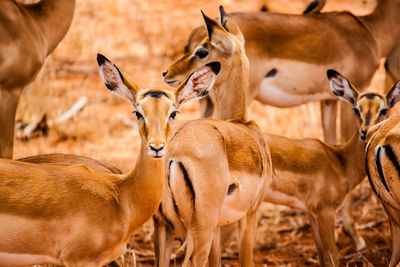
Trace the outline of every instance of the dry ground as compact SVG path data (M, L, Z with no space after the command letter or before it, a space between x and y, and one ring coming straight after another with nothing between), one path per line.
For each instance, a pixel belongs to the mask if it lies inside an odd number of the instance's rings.
M39 154L58 152L84 155L109 162L128 172L134 165L140 142L137 131L126 123L134 120L131 106L108 92L97 73L96 53L100 52L108 57L122 69L131 74L142 87L163 86L160 73L181 54L187 37L192 29L202 23L200 8L212 17L217 15L218 5L222 3L227 11L256 11L265 3L272 12L300 13L310 0L223 0L219 1L159 0L144 1L140 0L77 0L75 18L67 36L48 60L33 86L25 92L20 104L17 117L20 122L28 122L46 114L48 119L56 118L84 95L90 100L84 110L71 121L50 127L48 135L28 140L17 139L14 152L15 158ZM283 207L264 204L262 208L259 231L257 235L256 266L317 266L317 254L305 214ZM362 198L356 204L357 225L367 242L368 249L360 253L354 251L349 240L340 229L341 220L338 216L338 244L343 265L356 266L387 266L390 255L389 229L384 213L366 184L359 192ZM267 132L294 137L312 137L321 138L319 103L313 103L290 109L269 108L253 101L250 108L250 116ZM149 222L133 236L128 253L125 257L125 266L152 266L154 257L151 242L152 224ZM369 13L375 4L375 0L328 0L325 10L350 10L358 14ZM198 103L193 103L184 107L178 118L183 119L198 118ZM227 266L238 266L235 244L231 245L222 262ZM382 91L384 76L380 69L371 84L371 90Z

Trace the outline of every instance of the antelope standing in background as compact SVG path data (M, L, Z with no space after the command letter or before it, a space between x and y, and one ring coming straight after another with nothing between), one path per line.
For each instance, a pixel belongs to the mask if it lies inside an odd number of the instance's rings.
M28 83L32 82L44 63L47 56L53 51L69 29L73 16L75 0L43 0L36 4L23 5L13 0L1 0L0 5L0 59L0 98L0 157L5 158L12 158L15 115L19 99L23 89Z
M302 15L298 15L258 12L238 12L230 14L240 27L245 39L245 49L250 62L250 69L249 86L247 92L247 104L254 98L265 104L281 107L290 107L313 101L321 101L322 124L324 132L324 140L330 144L336 144L336 100L325 80L325 73L327 69L336 69L351 81L358 88L362 91L366 88L379 65L381 57L387 56L394 45L398 42L400 31L400 0L378 0L378 4L372 13L365 16L356 16L349 12L328 12ZM192 65L202 62L204 54L198 44L206 35L204 28L200 27L191 32L186 49L186 57L193 58ZM344 230L351 237L355 247L359 250L365 247L365 241L357 235L354 226L354 220L351 214L351 202L346 201L343 211L343 218ZM341 106L341 138L343 142L350 139L355 130L353 113L349 105L345 104ZM209 99L203 102L202 109L203 116L211 116L221 118L221 112L213 90ZM173 71L168 70L163 73L164 81L171 85L175 86L185 78L184 70L187 66L178 67Z
M208 35L199 45L196 53L202 58L201 62L188 68L184 62L192 60L189 54L174 66L185 67L186 77L192 77L194 71L209 72L208 68L222 68L214 86L215 93L223 111L222 120L203 119L186 122L176 129L171 139L167 156L168 164L168 174L160 207L154 218L155 226L155 253L158 266L169 266L170 256L174 237L186 238L187 246L183 266L205 266L209 257L209 266L219 266L221 261L219 236L220 226L239 221L240 228L239 241L240 266L252 266L253 261L252 256L253 242L256 225L256 211L264 196L263 191L271 176L271 162L269 152L259 128L254 122L247 120L246 109L246 92L248 84L249 66L245 53L243 36L235 22L222 13L222 26L204 15Z
M201 90L201 96L205 95L212 86L216 73L212 72L213 78L199 84L193 77L188 79L174 92L161 89L140 89L128 75L119 71L115 65L99 54L98 61L103 79L108 89L129 101L135 108L142 144L135 168L127 174L112 174L106 171L97 171L81 164L73 165L67 159L66 164L35 164L4 159L0 159L0 261L2 266L22 266L46 263L69 266L102 266L119 256L125 251L127 242L133 232L153 215L160 203L164 178L164 156L167 149L167 140L170 136L172 123L176 115L179 104L199 96L197 91ZM106 169L113 170L107 165ZM36 162L42 162L38 158Z
M392 239L392 254L389 266L392 267L397 266L400 262L400 183L399 185L400 174L399 153L400 113L397 113L373 128L368 133L365 163L370 184L373 190L381 201L384 208L389 219ZM395 100L398 101L400 97Z
M360 123L360 128L346 144L339 146L333 146L316 139L294 139L273 135L264 134L265 140L269 145L275 174L270 185L267 186L264 201L300 209L308 212L319 256L321 266L339 266L336 244L334 238L335 210L341 206L346 195L360 183L367 175L364 167L366 136L369 128L381 121L386 115L387 111L395 105L400 99L400 81L384 96L374 93L361 93L342 76L336 72L330 69L328 76L334 94L351 104Z

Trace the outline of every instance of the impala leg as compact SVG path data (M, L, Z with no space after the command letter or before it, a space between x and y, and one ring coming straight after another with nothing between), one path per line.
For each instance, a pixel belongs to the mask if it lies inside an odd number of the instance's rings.
M319 255L319 259L321 266L339 266L337 250L335 240L335 235L334 233L335 229L334 225L335 221L335 209L326 208L315 215L311 214L309 216L314 235L314 237L317 247Z
M392 253L391 257L390 264L389 266L392 267L397 266L400 262L400 226L390 218L389 219L391 232L392 242Z
M201 267L206 266L207 260L209 256L213 240L214 231L217 226L212 226L206 227L202 227L196 229L188 230L187 241L186 239L187 244L187 248L184 263L182 266L186 266ZM191 260L192 264L190 266L189 264Z
M336 132L336 128L337 106L337 101L335 100L324 100L320 102L322 124L324 137L324 141L330 144L335 144L337 143Z
M161 267L165 267L169 266L174 238L174 233L172 227L167 224L163 222L159 222L157 218L153 217L154 227L154 246L156 262L156 266Z
M257 217L255 211L249 211L246 216L239 221L239 258L241 267L248 266L253 266L253 249L255 232L256 228Z
M353 199L352 192L349 192L345 198L342 208L343 224L343 230L351 239L356 249L360 250L364 249L366 245L364 239L358 235L355 229L354 219L353 212ZM341 142L344 143L351 138L355 131L357 131L357 125L353 122L357 121L353 112L351 106L346 103L341 103Z
M209 257L209 262L208 266L211 267L217 267L221 266L221 237L220 239L221 233L221 227L219 226L215 229Z
M0 127L1 131L0 138L0 158L5 158L12 159L13 149L14 132L15 124L15 118L18 102L22 91L21 89L9 91L0 88Z

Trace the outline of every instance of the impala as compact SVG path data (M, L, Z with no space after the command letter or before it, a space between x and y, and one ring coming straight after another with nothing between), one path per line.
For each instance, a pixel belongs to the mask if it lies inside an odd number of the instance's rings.
M170 136L172 124L180 104L191 99L200 97L196 91L201 90L203 97L212 86L213 78L199 84L193 77L201 79L202 74L195 74L184 82L173 92L161 89L140 89L127 74L120 72L117 67L103 56L99 54L97 58L102 76L108 89L131 102L135 109L142 143L135 168L126 174L117 174L91 169L84 165L59 164L38 164L0 159L0 261L2 266L21 266L45 263L69 266L102 266L116 258L124 252L127 242L133 231L150 218L158 207L161 199L164 177L164 156L167 149L167 140ZM215 77L216 73L212 72L207 75Z
M392 254L389 266L393 267L398 265L400 261L400 188L399 179L400 175L399 152L400 113L395 114L373 128L368 133L365 163L369 181L373 190L381 201L384 208L389 219L392 239ZM396 86L400 87L399 82ZM399 97L396 98L397 102Z
M386 96L375 93L361 93L342 76L335 71L329 70L328 75L333 93L341 99L351 104L360 122L359 132L354 134L352 138L345 144L340 146L333 146L315 139L294 139L273 135L264 134L265 140L269 145L275 173L270 184L266 190L264 201L304 210L308 212L319 255L321 266L339 266L334 234L335 212L342 203L346 195L360 183L366 176L364 165L366 137L369 128L379 122L385 117L387 112L400 98L400 82L396 84ZM362 238L359 242L363 242Z
M254 98L265 104L281 107L290 107L313 101L321 101L322 124L324 132L324 139L327 143L336 144L336 100L325 80L325 73L327 69L336 69L353 82L355 86L362 91L366 88L379 65L381 57L387 56L392 48L398 41L400 30L397 26L400 22L400 0L378 0L378 4L371 14L364 16L356 16L349 12L332 12L301 15L282 14L261 12L239 12L231 14L241 29L244 36L246 53L249 59L250 65L249 85L247 91L247 104ZM198 27L190 35L188 43L185 48L186 55L163 73L164 81L169 84L175 86L185 79L188 72L208 59L208 48L199 46L199 42L207 35L204 27ZM351 212L351 202L347 201L343 208L344 231L350 235L356 248L360 250L364 248L365 242L356 233ZM356 129L354 125L354 115L348 105L341 105L341 141L349 140ZM217 99L212 91L209 98L203 101L201 110L204 117L210 117L223 118Z
M209 266L218 266L220 262L220 249L219 242L220 226L238 221L240 225L239 244L239 258L242 266L252 266L252 255L253 241L256 225L256 211L263 199L263 190L271 175L271 162L269 152L259 128L254 122L247 120L246 109L246 92L248 84L249 67L247 57L245 53L243 36L235 22L223 14L222 25L203 15L208 35L198 46L207 49L207 54L201 64L188 71L187 77L191 77L194 71L206 72L208 67L221 69L214 86L215 94L224 112L223 120L209 119L202 119L186 122L175 129L171 139L167 156L168 164L165 188L160 207L154 218L155 226L155 253L158 266L168 266L174 237L184 238L188 244L183 266L205 266L209 257Z
M0 59L0 99L0 158L12 158L15 116L17 105L23 89L28 83L32 82L44 63L46 58L56 47L63 38L68 30L72 20L75 4L75 0L43 0L36 4L24 5L12 0L2 0L0 3Z

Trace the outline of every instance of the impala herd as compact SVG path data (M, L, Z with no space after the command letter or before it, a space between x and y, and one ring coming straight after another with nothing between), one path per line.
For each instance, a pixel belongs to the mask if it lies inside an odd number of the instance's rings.
M104 266L122 255L133 232L152 217L154 224L154 248L157 266L169 266L175 237L185 241L180 250L184 252L183 266L221 266L221 240L237 229L240 266L253 266L253 242L257 224L257 209L264 201L305 211L309 217L321 266L340 266L335 239L335 217L337 209L343 205L343 226L358 251L366 247L364 239L355 232L350 192L368 176L371 187L381 201L389 219L392 237L392 255L389 266L396 266L400 260L400 113L386 119L388 112L400 99L400 58L398 44L400 40L400 0L378 0L373 12L365 16L356 16L349 12L320 13L325 1L314 0L301 16L263 12L240 12L227 14L221 5L218 19L212 19L203 14L204 25L193 30L185 47L185 55L163 72L163 81L177 89L141 88L129 76L101 54L97 55L99 71L107 89L131 103L136 117L141 140L141 147L135 167L125 174L110 164L82 156L62 154L41 155L12 160L13 135L16 108L23 88L33 81L45 60L63 38L72 22L75 0L42 0L38 3L25 5L12 0L2 0L0 4L0 126L0 252L0 266L22 266L40 264L51 264L67 266ZM315 139L295 139L263 133L254 121L247 117L247 106L253 99L279 107L290 107L313 101L320 101L325 142ZM181 104L200 98L203 118L184 122L174 122ZM386 57L386 94L365 92L381 60ZM341 145L336 145L336 124L337 102L341 101Z

